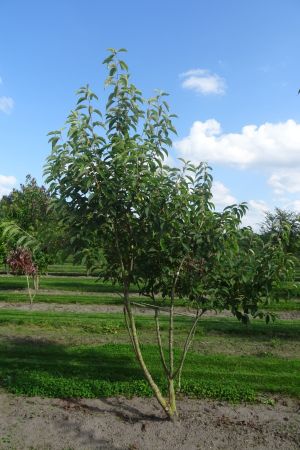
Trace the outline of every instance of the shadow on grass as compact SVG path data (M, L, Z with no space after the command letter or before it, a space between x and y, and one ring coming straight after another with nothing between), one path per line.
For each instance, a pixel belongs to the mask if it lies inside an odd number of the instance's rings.
M91 398L125 396L151 397L152 393L135 359L131 346L126 344L115 344L80 346L70 346L29 338L21 339L15 338L5 338L0 345L0 384L10 392L20 395L66 398ZM248 390L279 392L295 395L300 395L298 382L299 376L300 362L296 360L286 360L268 355L263 358L252 356L205 355L190 353L187 359L184 372L186 383L185 394L215 398L232 399L248 399ZM142 346L145 360L154 378L165 393L166 383L163 378L158 351L155 345ZM181 352L175 350L175 364L178 364Z
M136 395L147 397L153 395L146 382L129 345L113 345L109 344L100 346L69 346L32 338L18 338L14 337L5 339L0 345L0 385L10 392L20 395L66 398L88 398L111 397L122 395L129 397ZM157 369L154 369L155 375L161 375ZM157 358L155 358L154 368L157 364Z
M113 381L114 382L142 378L142 374L134 359L130 354L127 347L123 345L114 347L110 345L82 347L84 346L71 347L56 343L50 340L43 340L27 337L11 337L6 339L6 342L0 346L0 372L4 371L8 369L17 369L19 378L18 384L22 379L22 371L38 373L39 372L45 372L50 376L64 377L66 379L74 377L80 381L81 379Z
M272 323L267 324L261 320L253 320L250 324L246 325L243 324L236 319L210 319L206 320L202 320L199 324L199 330L207 334L217 335L215 334L249 338L258 339L262 337L273 338L287 339L300 340L300 321L283 321L279 319Z

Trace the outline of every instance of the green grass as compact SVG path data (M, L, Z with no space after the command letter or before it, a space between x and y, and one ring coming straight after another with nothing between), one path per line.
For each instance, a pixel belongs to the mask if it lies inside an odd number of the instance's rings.
M40 286L40 291L35 298L35 302L40 302L66 304L70 303L87 304L121 304L123 299L117 294L121 293L121 288L108 282L104 283L93 278L74 278L73 277L41 277ZM20 276L0 276L0 301L13 302L28 302L28 296L26 293L26 281L24 277ZM300 303L299 298L290 298L286 299L282 299L278 302L275 302L264 309L276 312L283 311L300 311ZM177 306L183 306L187 305L186 300L177 300ZM65 291L58 294L55 291ZM11 292L13 289L20 292ZM51 292L43 292L44 289ZM144 298L139 297L144 302ZM133 288L133 292L137 291ZM106 294L114 294L112 295L104 295Z
M122 395L131 396L135 395L148 396L152 395L134 358L128 339L122 313L109 314L73 312L43 312L23 311L0 308L0 386L17 395L40 395L50 397L91 397ZM209 317L200 321L192 353L188 356L184 374L183 393L190 396L222 399L233 401L252 401L264 393L282 394L300 397L300 361L296 359L300 346L300 320L280 320L267 325L261 320L256 320L245 326L233 318L219 318ZM41 288L50 292L40 292L34 301L63 304L75 303L82 304L119 304L123 301L117 294L122 289L109 283L97 282L95 278L56 276L41 278ZM136 325L142 341L145 358L162 389L166 389L160 368L159 357L155 344L155 336L152 317L141 315L136 317ZM1 276L0 281L0 302L28 302L24 277ZM175 321L176 330L175 345L181 346L192 319L180 316ZM272 311L300 310L300 300L289 298L269 306ZM169 317L161 315L161 328L164 339L167 334ZM71 273L72 264L66 264L63 268L58 266L50 268L55 272ZM293 288L297 295L297 288L287 284L283 289L284 297ZM81 266L72 272L80 275ZM177 360L180 354L177 349L175 356Z
M19 326L25 325L51 329L56 329L68 327L76 327L83 329L88 329L92 332L96 333L101 332L104 325L108 323L117 328L125 330L123 314L115 313L111 314L89 313L57 312L38 312L11 310L5 309L0 312L0 325L7 324ZM267 325L261 320L252 321L249 325L242 324L235 319L227 318L218 319L208 318L199 322L199 328L203 334L214 334L232 336L239 336L247 338L262 336L273 338L300 340L300 320L279 320ZM148 330L153 329L153 318L148 316L136 316L136 325L138 330ZM186 332L189 328L191 322L190 318L180 316L175 319L176 328L178 332ZM168 329L168 316L161 316L161 330L164 331Z
M42 276L40 280L40 289L56 290L90 292L97 292L101 293L106 292L120 292L121 288L120 287L107 282L107 283L96 281L98 280L94 278L58 277L52 277ZM0 276L0 290L11 290L26 289L26 280L24 276Z
M93 397L119 395L133 395L148 396L152 395L135 360L131 347L123 342L128 342L122 314L98 314L1 310L0 316L0 385L10 392L20 395L40 395L50 397ZM229 355L217 353L217 349L213 354L191 353L188 357L184 374L183 393L190 396L225 399L232 401L249 401L264 393L283 394L300 397L300 361L293 358L274 357L270 353L260 352L256 355ZM227 340L240 347L252 341L255 347L260 340L267 340L275 346L283 342L300 342L300 321L280 321L267 325L260 321L254 321L251 325L246 326L233 319L219 319L209 318L201 322L196 340L217 339L226 347ZM166 388L160 368L159 359L156 347L150 343L143 345L145 358L162 389ZM72 336L74 330L79 333L93 335L95 339L93 345L76 345L64 342L64 336ZM153 329L153 319L146 316L138 316L137 327L142 337L150 336ZM183 317L176 317L177 336L181 343L190 323L190 319ZM161 317L161 327L164 334L167 329L167 317ZM110 342L105 345L94 344L100 341L103 335L108 336ZM49 330L63 341L46 338ZM8 333L8 329L13 330L13 334ZM177 350L176 359L181 354ZM114 342L117 337L121 342Z
M0 384L10 392L23 395L40 395L50 397L93 397L117 395L134 395L149 396L151 393L133 356L132 350L129 345L75 346L54 345L50 343L34 344L19 342L17 339L0 345ZM300 369L300 361L288 360L288 361L270 357L259 358L251 357L232 357L220 355L212 355L206 356L193 353L188 356L184 374L183 394L218 398L235 401L254 400L257 395L265 393L279 393L300 397L299 377ZM165 388L156 347L147 345L143 349L146 360L153 374L163 389ZM176 352L176 360L180 352Z
M300 303L299 298L289 298L288 300L282 299L280 301L272 303L266 308L264 308L275 312L286 311L300 311Z
M81 265L75 265L70 262L67 262L63 264L53 264L48 266L48 274L52 275L75 276L86 276L87 272L85 266ZM7 269L5 266L0 264L0 273L6 273Z
M49 265L48 268L48 273L50 274L65 275L69 275L71 274L75 276L77 275L81 275L85 276L87 272L85 266L81 265L75 265L71 263L66 263L62 264L57 264Z
M278 290L280 296L285 298L294 297L298 298L299 300L300 294L300 282L298 281L294 281L296 282L288 282L282 283L282 285Z
M83 294L78 295L78 293L70 292L66 295L58 295L54 293L49 293L40 292L36 296L33 303L44 302L42 303L67 304L95 305L104 304L115 304L113 305L123 304L123 300L120 296L116 295L107 295L103 294L95 295L87 295ZM7 291L1 292L0 290L0 302L29 303L29 298L27 293L23 292L13 292Z

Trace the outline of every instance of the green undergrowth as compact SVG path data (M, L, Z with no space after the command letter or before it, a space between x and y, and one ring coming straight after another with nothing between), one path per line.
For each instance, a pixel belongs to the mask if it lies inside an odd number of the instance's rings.
M119 395L130 396L136 395L147 397L153 394L144 380L141 371L136 362L130 346L110 344L99 346L67 346L50 343L25 343L17 339L11 340L0 344L0 385L8 391L20 395L68 398L79 397L93 398ZM254 401L259 395L269 393L283 394L300 397L299 375L300 371L300 361L268 357L260 358L249 356L200 355L192 352L187 359L183 376L182 393L187 396L223 399L235 402L246 401ZM143 352L150 369L161 388L165 391L166 386L163 380L156 346L143 346ZM176 351L174 359L178 360L180 352Z

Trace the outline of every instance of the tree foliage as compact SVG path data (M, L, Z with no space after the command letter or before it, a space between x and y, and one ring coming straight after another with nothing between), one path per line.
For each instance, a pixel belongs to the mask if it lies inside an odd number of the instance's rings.
M27 174L25 184L21 184L20 189L15 189L8 195L3 197L0 201L1 245L1 254L3 262L5 262L10 252L15 251L19 248L28 249L32 255L35 265L40 273L46 270L49 263L54 261L65 239L64 232L64 227L59 223L59 219L55 211L51 207L51 198L50 194L44 186L38 186L36 179Z
M259 313L259 305L272 297L274 281L284 278L289 272L281 267L286 260L281 241L273 242L261 249L259 240L250 230L240 230L241 220L247 209L245 204L229 206L219 213L214 210L211 191L212 183L211 169L204 163L194 165L187 161L181 161L182 168L171 168L163 162L172 144L171 137L176 131L172 122L174 115L170 113L165 92L157 92L153 98L145 100L140 92L131 82L127 64L119 57L123 50L110 49L110 54L104 61L109 74L104 85L109 89L104 114L100 110L98 97L88 85L79 89L77 104L68 116L65 128L49 133L52 150L47 162L45 171L51 192L72 236L72 246L86 248L95 247L95 254L101 249L103 257L99 275L123 286L124 316L135 355L157 399L169 417L176 415L175 382L180 382L182 368L199 320L208 309L229 309L239 319L245 321ZM133 306L138 302L130 294L131 285L138 285L141 293L149 297L154 316L158 347L162 365L169 387L168 399L163 397L144 360L136 326ZM194 311L190 329L183 346L180 361L175 366L174 357L175 307L177 298L185 298ZM159 319L162 307L157 297L162 297L169 315L168 344L163 345Z
M272 235L276 234L279 237L286 235L288 232L288 240L284 238L286 251L295 255L299 255L300 245L300 215L295 212L278 208L275 208L274 212L266 212L265 219L261 226L261 234L267 239Z
M19 247L10 251L7 257L7 262L13 274L20 275L25 275L27 282L27 288L30 301L31 305L37 293L39 285L39 274L37 266L35 265L33 261L31 252L27 249ZM33 286L34 292L32 290L30 284L30 279L32 279Z

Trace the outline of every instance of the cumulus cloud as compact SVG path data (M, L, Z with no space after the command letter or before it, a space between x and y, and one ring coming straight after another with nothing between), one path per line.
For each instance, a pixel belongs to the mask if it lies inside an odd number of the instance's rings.
M188 159L194 162L205 161L234 166L239 168L260 167L292 167L298 164L300 167L300 125L293 120L289 120L281 123L266 123L260 126L254 125L245 125L239 133L223 133L220 123L213 118L203 122L199 121L194 122L191 128L188 136L174 143L175 148L181 157Z
M5 113L6 114L10 114L14 106L14 101L11 97L3 96L1 97L0 98L0 111Z
M272 209L266 202L262 200L257 200L251 199L247 202L248 208L247 212L242 221L242 226L251 226L254 230L258 231L265 217L265 213ZM239 203L239 201L236 197L232 195L229 188L225 186L222 182L218 181L214 181L212 186L213 200L217 210L221 210L225 207L229 205Z
M182 83L182 87L188 89L192 90L198 93L206 95L213 94L223 95L226 90L226 85L225 80L216 74L204 69L195 69L185 72L180 75L183 79Z
M300 209L300 200L294 200L289 202L285 205L285 209L294 211L298 213L299 213Z
M0 175L0 198L5 195L9 194L15 184L16 184L17 180L14 176L12 176Z
M293 194L300 192L300 167L290 167L286 168L280 169L274 171L271 175L268 180L268 184L272 187L276 194L290 193Z
M266 212L271 210L272 209L265 201L261 200L250 200L246 203L248 203L248 209L247 213L244 217L242 222L244 226L251 226L254 230L258 231L258 228L259 230L261 224L264 220Z
M217 209L222 209L227 206L233 204L237 203L237 199L232 195L231 195L230 191L222 182L218 181L214 181L212 187L213 201Z

